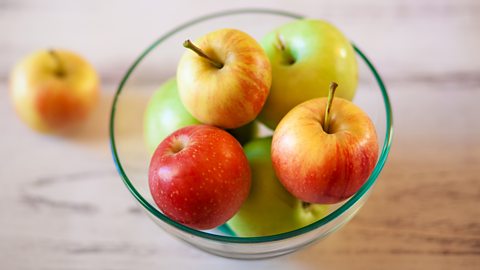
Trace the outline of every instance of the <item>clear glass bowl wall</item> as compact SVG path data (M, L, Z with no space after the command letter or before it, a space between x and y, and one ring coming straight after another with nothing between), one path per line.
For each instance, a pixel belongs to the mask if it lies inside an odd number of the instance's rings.
M267 33L279 26L302 16L285 12L272 10L233 10L209 15L192 20L166 33L140 54L125 75L116 93L112 109L110 123L110 135L112 154L119 173L127 188L152 220L165 231L205 251L227 257L249 259L264 258L286 254L325 237L339 228L350 220L364 204L386 160L390 146L392 134L392 114L388 94L378 73L363 53L356 47L359 69L359 84L354 102L369 114L375 125L378 132L380 157L374 171L368 180L356 194L345 202L332 206L329 215L310 225L297 230L277 235L262 237L236 237L223 228L207 231L197 231L184 226L163 215L152 200L148 186L148 168L150 156L145 146L143 131L143 116L148 100L161 84L175 75L178 61L185 49L181 46L185 39L195 39L211 31L221 28L235 28L245 31L258 40Z

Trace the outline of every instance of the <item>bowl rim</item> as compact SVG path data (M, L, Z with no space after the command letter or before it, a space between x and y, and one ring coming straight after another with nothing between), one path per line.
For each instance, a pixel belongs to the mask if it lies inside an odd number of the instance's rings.
M386 132L383 145L379 159L371 175L358 191L337 209L321 219L311 224L298 229L276 235L253 237L242 237L218 235L202 231L196 230L176 222L164 215L147 201L136 189L130 181L123 168L118 155L115 139L115 115L118 98L120 95L126 82L133 71L144 58L154 49L165 40L176 33L195 24L212 19L233 15L251 13L283 16L293 19L302 19L306 17L300 15L280 10L256 8L250 8L246 9L236 9L217 12L202 16L179 25L160 37L144 50L129 68L120 83L114 96L109 121L109 135L111 152L116 168L124 183L130 192L141 205L152 215L169 225L186 233L199 237L207 239L227 243L245 243L243 244L263 243L282 240L301 235L312 231L326 224L340 216L354 205L357 201L363 197L376 181L385 164L390 150L393 133L393 121L391 103L385 86L381 77L371 62L361 50L356 45L352 43L355 51L367 65L374 76L382 94L386 112Z

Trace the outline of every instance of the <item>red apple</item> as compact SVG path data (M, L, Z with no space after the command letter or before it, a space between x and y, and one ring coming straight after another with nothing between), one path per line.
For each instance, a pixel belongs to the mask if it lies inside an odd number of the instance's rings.
M243 32L235 29L220 29L202 37L193 43L188 40L183 45L190 49L185 52L178 65L177 72L178 87L181 99L186 109L197 119L203 123L230 129L237 128L254 120L263 107L269 93L272 77L270 61L262 48L255 39Z
M149 185L151 193L155 202L165 215L182 224L197 229L211 229L224 223L234 215L248 196L251 183L251 173L248 161L238 141L227 132L216 127L205 125L194 125L177 130L160 143L152 157L149 170Z
M329 204L339 202L353 195L366 181L375 167L379 150L375 128L368 115L353 103L344 99L337 98L331 103L334 89L327 102L327 98L318 98L307 101L296 106L281 120L274 133L272 144L272 160L277 177L288 191L301 200L311 203Z

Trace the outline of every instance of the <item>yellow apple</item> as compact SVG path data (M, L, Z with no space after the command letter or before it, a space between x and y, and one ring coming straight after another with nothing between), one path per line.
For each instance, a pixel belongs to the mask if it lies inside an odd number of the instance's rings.
M37 131L48 133L65 130L75 126L86 118L97 103L99 88L99 78L93 67L82 57L72 52L64 50L41 50L28 55L15 66L10 76L10 95L16 111L22 120L31 128Z
M260 44L252 37L246 33L235 29L221 29L209 33L198 39L193 43L188 40L183 44L187 49L178 63L177 74L178 89L183 104L189 113L203 123L229 129L238 128L254 120L260 112L268 96L272 78L270 62Z

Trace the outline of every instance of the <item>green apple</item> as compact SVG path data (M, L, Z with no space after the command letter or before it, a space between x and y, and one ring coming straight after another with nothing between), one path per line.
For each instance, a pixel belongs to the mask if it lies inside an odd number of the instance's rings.
M358 78L357 63L354 50L348 39L335 27L327 22L318 20L305 19L292 22L282 26L268 34L260 42L270 60L272 68L272 84L268 98L259 117L260 121L269 127L274 129L282 118L290 109L303 102L310 99L327 96L329 84L333 81L338 82L337 96L349 100L353 99L357 86Z
M173 132L183 127L200 123L185 109L180 99L178 92L176 79L172 78L163 84L152 96L147 106L144 117L144 136L147 148L152 154L160 142Z
M237 236L247 237L273 235L297 229L312 223L327 215L327 206L305 203L297 199L287 192L278 180L275 175L270 156L272 137L267 137L253 140L244 146L244 150L250 165L252 172L252 184L249 196L235 216L228 221L227 224Z

